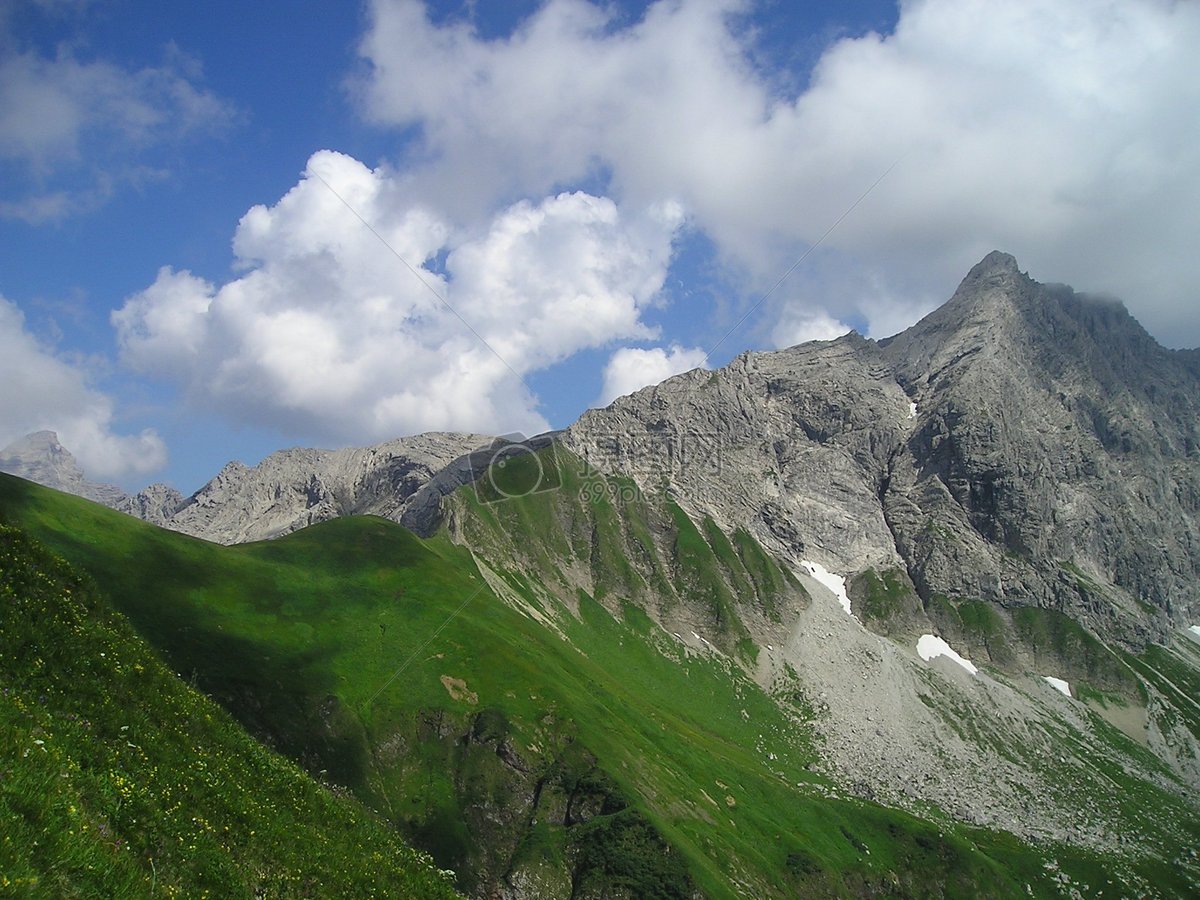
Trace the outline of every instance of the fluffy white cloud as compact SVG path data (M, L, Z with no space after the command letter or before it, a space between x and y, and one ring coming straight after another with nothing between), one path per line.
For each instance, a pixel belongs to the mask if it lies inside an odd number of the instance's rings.
M640 317L661 288L683 210L667 202L629 216L609 200L578 192L510 205L476 230L455 230L433 209L409 198L405 180L336 152L322 151L311 157L304 178L273 207L256 206L241 219L233 243L243 275L217 287L185 271L161 270L155 282L113 314L123 361L140 371L177 379L193 398L250 423L269 424L293 435L356 442L433 429L534 433L548 427L521 378L584 349L619 339L655 337Z
M139 183L163 177L163 170L147 164L146 151L202 130L223 127L231 118L228 104L197 85L197 64L174 48L169 48L163 65L130 69L106 60L83 60L63 46L52 57L33 50L17 50L12 38L0 32L0 161L18 166L29 191L22 197L0 199L0 217L18 219L34 224L60 220L74 213L89 211L104 203L120 183Z
M109 397L89 386L86 371L58 357L48 348L42 346L26 328L23 315L16 305L0 296L0 381L5 387L0 393L0 448L26 434L43 429L57 431L64 445L76 456L87 475L95 479L142 475L161 468L166 462L165 448L158 436L150 429L135 435L120 435L113 432L114 407Z
M834 319L864 319L873 334L949 293L957 279L990 248L1010 250L1035 276L1119 295L1159 337L1173 344L1200 344L1194 284L1200 283L1200 257L1191 250L1200 219L1200 4L1154 0L917 0L902 4L895 33L841 39L827 49L803 92L785 96L748 62L747 33L730 22L746 3L660 0L630 27L619 27L608 9L578 0L548 0L509 38L484 41L465 23L433 24L417 0L373 0L371 26L360 47L370 70L361 87L364 107L376 121L420 128L426 144L416 172L423 194L461 216L513 194L538 196L552 186L597 173L610 174L613 197L637 206L665 197L678 198L731 263L752 273L751 289L763 290L891 165L896 167L825 240L853 279L883 279L883 293L825 309ZM779 316L784 291L764 308Z
M800 309L787 308L771 333L775 347L788 347L812 341L830 341L850 331L850 326L831 317L827 314L819 311L807 312Z
M657 384L674 375L707 365L707 357L704 350L673 345L669 348L620 348L612 354L605 368L602 391L595 406L606 406L618 397L632 393L646 386Z

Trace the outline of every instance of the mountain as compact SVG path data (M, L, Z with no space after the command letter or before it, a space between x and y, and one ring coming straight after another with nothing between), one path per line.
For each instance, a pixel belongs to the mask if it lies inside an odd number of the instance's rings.
M15 441L0 451L0 470L55 489L78 495L115 508L125 500L126 494L116 485L95 483L88 481L74 456L61 444L55 431L42 430L28 435Z
M174 488L163 484L154 484L131 496L117 486L89 481L75 458L60 442L56 432L44 430L24 436L0 451L0 470L51 488L86 498L150 522L165 525L173 513L185 502L182 494Z
M993 708L1000 717L975 721L997 746L1011 738L1012 721L1037 721L1035 712L1007 680L1048 676L1122 699L1094 709L1161 753L1191 784L1198 784L1196 733L1173 730L1154 689L1143 704L1138 681L1110 649L1176 643L1178 631L1200 620L1200 431L1200 383L1185 356L1160 348L1118 304L1034 283L1007 254L992 253L971 271L948 303L899 336L876 343L851 334L834 341L741 356L721 371L693 371L586 413L561 439L596 471L629 477L640 495L668 495L695 520L746 531L814 588L807 576L847 588L844 604L856 617L799 613L807 628L748 627L760 648L759 672L790 666L819 690L830 711L824 728L827 751L845 777L892 804L938 799L968 819L1033 834L1057 818L1039 803L1070 810L1029 777L1028 760L985 746L931 704L917 703L923 684L895 651L932 635L1004 680L987 686L972 678L961 711ZM1083 818L1070 812L1058 827L1080 836ZM869 631L894 639L880 644Z
M621 472L650 489L663 479L689 509L726 525L741 525L799 566L806 559L846 575L895 568L926 608L938 596L1061 610L1097 633L1135 645L1200 617L1200 379L1186 355L1163 349L1116 303L1033 282L1008 254L992 253L971 271L948 303L896 337L876 343L855 335L770 353L747 353L717 372L693 371L586 413L562 440L601 471ZM915 607L902 615L909 633L928 624Z
M992 253L971 270L946 305L889 341L847 337L739 357L721 370L688 372L589 412L566 430L517 443L447 435L412 438L393 450L287 451L252 469L233 465L166 519L224 543L283 534L279 540L218 548L14 480L0 478L0 512L88 572L149 641L257 737L369 805L479 897L688 896L1194 896L1200 885L1193 848L1200 837L1200 612L1197 595L1198 355L1160 348L1117 303L1030 280L1008 254Z
M486 436L448 433L428 433L394 440L373 447L336 450L293 449L273 453L253 468L233 461L201 489L159 518L141 516L171 529L219 543L237 543L278 537L313 524L346 515L378 515L399 520L415 493L457 457L492 440Z
M482 435L431 433L401 438L370 447L335 450L293 449L276 452L252 467L233 461L192 496L186 498L173 487L156 483L131 496L116 486L89 482L72 454L60 444L55 432L41 431L22 438L0 452L0 471L89 499L155 524L218 543L235 543L274 538L319 522L346 515L379 515L400 520L416 493L453 461L474 448L488 446L493 439Z
M1200 379L1183 354L1161 348L1117 302L1079 295L1063 286L1042 286L1021 274L1011 256L993 254L972 270L950 302L882 348L899 381L927 413L895 462L884 504L908 568L923 596L960 591L998 602L1057 607L1099 633L1136 642L1200 618ZM954 531L967 545L954 548L923 531L922 516Z

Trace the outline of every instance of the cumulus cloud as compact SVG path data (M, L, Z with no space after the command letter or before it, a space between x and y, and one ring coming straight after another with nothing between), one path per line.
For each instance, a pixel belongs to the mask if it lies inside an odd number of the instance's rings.
M13 36L0 33L0 154L0 162L12 166L22 195L0 200L0 217L40 224L94 209L103 204L118 186L163 177L162 167L147 164L148 152L189 135L226 126L233 112L226 102L199 86L198 64L174 47L168 47L162 65L130 68L105 59L84 59L64 43L52 54L21 47Z
M548 428L522 378L582 350L622 339L647 339L657 335L640 317L660 291L683 212L676 204L662 203L628 214L610 200L575 191L508 206L475 229L453 228L440 212L409 197L407 181L383 169L373 170L343 154L323 150L313 155L302 180L273 207L255 206L240 221L233 241L241 276L217 286L188 272L162 268L155 282L112 314L123 361L140 372L175 379L192 398L249 423L272 425L292 435L353 442L430 429L533 433Z
M40 344L26 327L23 315L16 305L0 296L0 381L5 387L0 394L0 446L4 446L30 432L53 429L90 477L99 479L141 475L160 469L166 462L165 446L154 431L146 430L136 435L122 435L113 431L114 405L109 397L90 386L86 371L56 356L52 350Z
M604 370L603 386L596 406L606 406L618 397L632 393L644 387L657 384L674 375L700 367L706 367L707 356L704 350L697 348L684 348L678 345L672 345L668 348L620 348L612 354Z
M990 248L1010 250L1036 277L1117 294L1161 338L1175 344L1200 342L1194 285L1200 281L1200 258L1189 247L1200 228L1200 35L1200 4L1157 0L916 0L902 4L895 32L843 38L826 49L804 90L787 96L750 63L750 36L733 21L747 3L657 1L634 24L621 25L611 8L575 0L548 0L511 36L485 41L464 22L433 23L417 0L374 0L361 52L370 70L360 86L363 108L377 122L419 128L425 144L411 160L425 195L461 217L512 194L534 196L573 179L606 175L612 195L624 204L645 205L667 196L681 201L728 262L751 273L750 289L763 290L885 171L896 167L823 242L840 253L849 276L884 281L884 291L825 311L835 319L863 319L872 333L950 293L957 279ZM783 292L763 309L781 317Z
M772 339L775 346L780 348L793 346L811 341L830 341L850 331L851 327L822 312L809 312L790 308L785 310L772 332Z

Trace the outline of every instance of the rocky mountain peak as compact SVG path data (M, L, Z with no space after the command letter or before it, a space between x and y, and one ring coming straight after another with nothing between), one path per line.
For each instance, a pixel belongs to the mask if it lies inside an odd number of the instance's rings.
M125 496L121 489L113 485L89 482L76 459L60 442L56 431L41 430L22 437L0 451L0 470L55 489L74 494L111 506L117 505Z
M814 562L841 573L901 568L927 604L938 596L1059 609L1107 636L1133 642L1200 608L1193 588L1200 571L1200 397L1193 357L1161 348L1117 302L1081 295L1064 286L1040 284L1022 272L1012 255L994 251L973 268L947 303L896 337L876 343L853 337L740 357L722 371L684 374L588 413L566 432L566 443L600 469L618 470L652 489L664 459L672 489L698 517L747 526L764 545L797 563ZM697 463L688 441L708 452Z
M31 472L36 471L63 483L83 480L83 473L73 455L62 446L56 432L49 430L41 430L19 438L0 452L0 466L9 471L19 467ZM31 478L52 487L57 485Z
M996 277L1005 275L1016 276L1022 276L1019 266L1015 257L1009 253L997 250L992 250L970 270L964 281L978 280L987 277Z
M70 455L60 443L57 433L51 430L41 430L27 435L15 441L6 448L5 452L26 448L35 452L55 452Z

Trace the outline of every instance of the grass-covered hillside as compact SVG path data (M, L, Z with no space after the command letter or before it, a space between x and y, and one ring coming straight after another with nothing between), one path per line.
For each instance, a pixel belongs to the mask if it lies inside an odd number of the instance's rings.
M288 761L252 740L220 707L184 683L106 603L94 583L14 527L0 526L0 833L0 895L30 897L166 897L453 896L452 889L427 858L409 848L375 816L350 799L336 797Z
M1060 878L1102 884L1111 861L1061 846L1034 848L1004 834L920 819L847 796L809 770L819 754L802 685L782 681L770 696L746 676L739 615L772 616L772 603L796 588L745 534L723 535L712 522L693 523L677 509L647 510L640 520L567 490L490 505L459 497L456 528L475 531L479 546L497 548L490 566L443 535L425 541L382 518L341 518L268 543L223 547L166 532L92 504L5 476L0 477L0 512L86 572L178 673L217 700L251 732L317 776L349 791L457 876L459 889L480 897L496 891L527 897L1060 896ZM691 598L729 654L686 652L646 614ZM228 824L196 806L182 788L144 780L145 804L160 803L163 820ZM185 836L153 829L133 871L163 880L162 847L172 841L217 841L203 824ZM294 828L280 815L274 825L238 824L243 853L259 853L254 840L268 828ZM119 728L142 735L156 719L147 711L138 719L113 718L119 743L103 752L123 753ZM171 778L190 778L200 764L184 756L155 764ZM290 859L320 863L302 844L268 860L290 874ZM545 558L524 566L498 550L507 540ZM335 849L346 826L331 811L317 818ZM222 798L235 772L206 777L198 782ZM324 802L333 802L285 765L275 763L296 786ZM736 610L738 581L759 601L758 611ZM1171 891L1168 865L1139 870ZM555 566L595 570L561 577L547 590ZM552 593L572 588L569 606L550 608ZM360 867L382 878L378 865L356 862L343 875L352 880ZM647 557L621 566L640 536ZM243 764L250 785L274 782ZM71 858L64 844L43 865ZM60 685L66 699L79 679Z

